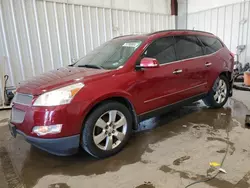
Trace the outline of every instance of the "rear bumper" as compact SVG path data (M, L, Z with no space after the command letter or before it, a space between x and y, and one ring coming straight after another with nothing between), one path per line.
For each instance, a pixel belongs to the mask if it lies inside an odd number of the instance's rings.
M72 155L78 152L79 146L80 135L76 135L67 137L51 139L51 138L48 139L38 138L26 135L26 134L21 131L17 129L16 132L24 137L26 141L38 148L52 154L60 156L67 156Z
M232 72L231 77L231 79L229 83L229 97L232 97L233 95L233 91L234 77Z

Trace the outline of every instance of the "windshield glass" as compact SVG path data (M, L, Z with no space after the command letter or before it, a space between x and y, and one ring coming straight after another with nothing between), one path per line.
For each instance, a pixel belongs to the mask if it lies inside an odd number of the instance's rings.
M95 49L84 57L82 58L73 65L75 67L83 67L96 68L111 69L115 69L123 67L123 66L127 60L135 51L141 44L143 42L140 40L125 40L120 39L118 40L112 40L107 42L103 44L99 47Z

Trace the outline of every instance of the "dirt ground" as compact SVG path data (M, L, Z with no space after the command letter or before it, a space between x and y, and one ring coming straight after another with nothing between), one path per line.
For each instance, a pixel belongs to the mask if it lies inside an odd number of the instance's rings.
M0 188L30 187L43 188L104 188L184 188L191 183L212 176L217 173L217 169L210 168L209 163L214 162L220 163L227 152L223 167L227 173L225 174L221 173L213 180L191 186L193 188L208 188L212 187L225 188L250 188L250 131L245 124L245 118L246 114L250 114L250 92L245 92L235 91L234 95L222 109L212 110L204 106L202 102L198 102L162 116L152 118L140 123L140 130L132 136L129 143L122 152L113 157L102 160L97 160L82 151L78 154L70 157L59 157L48 154L36 148L25 142L23 138L19 136L15 139L10 136L7 124L10 111L0 111Z

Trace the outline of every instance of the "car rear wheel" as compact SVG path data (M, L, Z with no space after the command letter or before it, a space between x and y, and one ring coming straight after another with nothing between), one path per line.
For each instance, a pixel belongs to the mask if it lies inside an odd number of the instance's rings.
M223 75L221 75L215 82L213 87L211 91L210 91L205 99L203 99L204 103L208 106L212 108L219 108L223 107L226 102L227 102L229 95L229 82L227 78Z
M103 104L95 109L88 117L84 125L82 136L82 142L81 144L85 151L86 151L93 156L97 158L103 158L108 157L117 153L124 147L128 140L131 134L132 130L132 119L131 114L128 109L124 105L117 102L110 101Z

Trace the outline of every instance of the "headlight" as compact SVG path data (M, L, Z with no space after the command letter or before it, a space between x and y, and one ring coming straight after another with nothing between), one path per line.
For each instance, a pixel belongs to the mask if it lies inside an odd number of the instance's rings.
M45 93L38 97L34 103L33 106L54 106L66 104L70 103L70 102L77 93L84 85L83 83L78 83L76 84L70 85L65 87L48 92Z
M62 124L55 124L57 125L43 126L35 126L32 131L32 132L37 134L38 136L42 136L48 134L55 134L60 133L62 128Z

